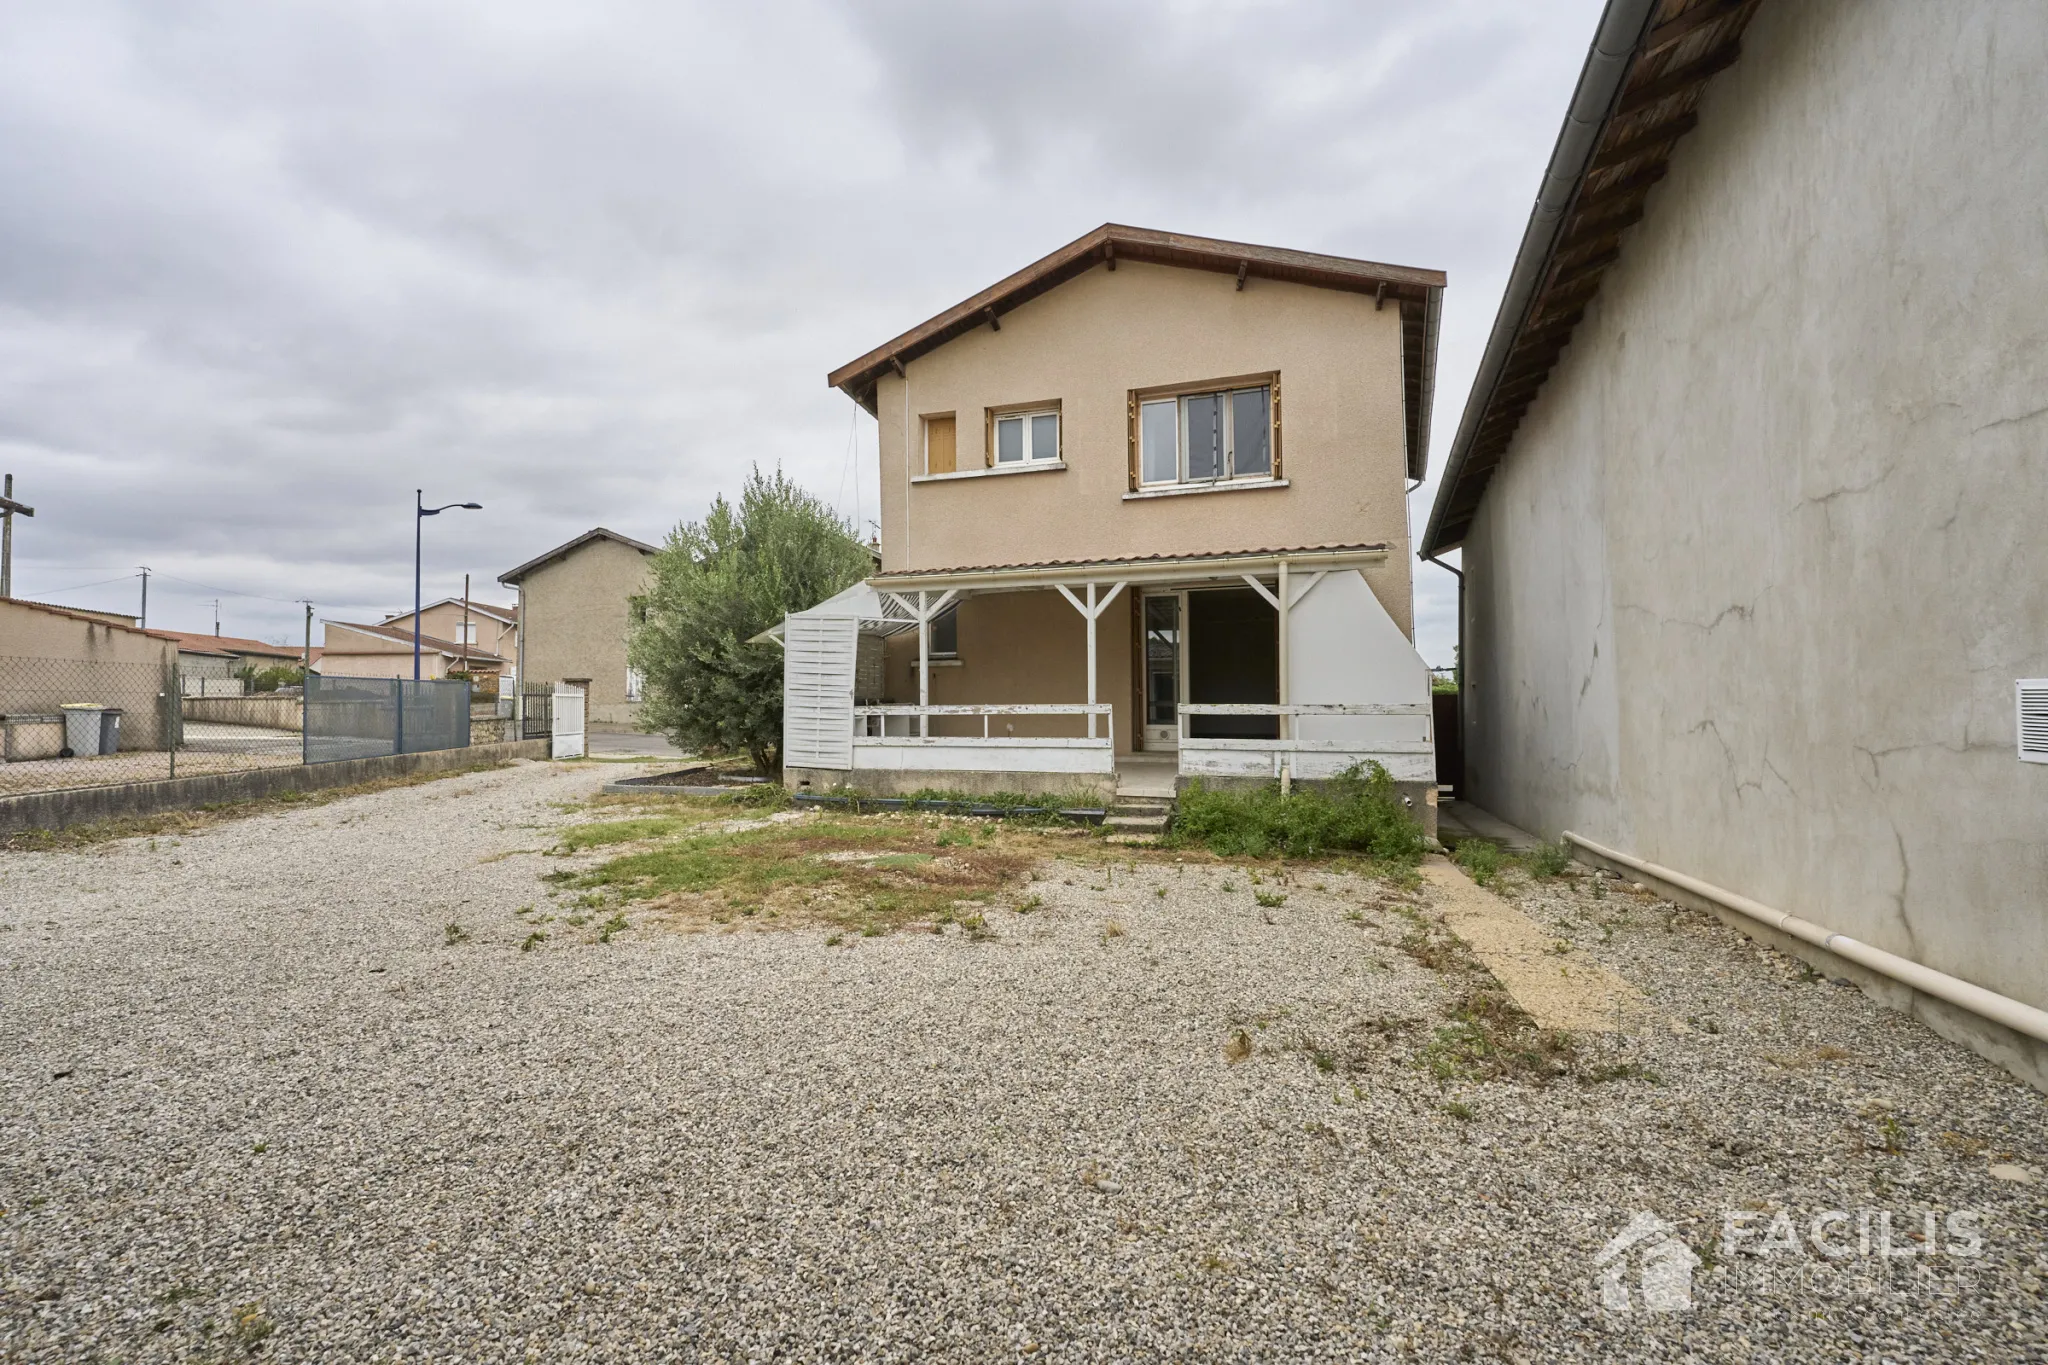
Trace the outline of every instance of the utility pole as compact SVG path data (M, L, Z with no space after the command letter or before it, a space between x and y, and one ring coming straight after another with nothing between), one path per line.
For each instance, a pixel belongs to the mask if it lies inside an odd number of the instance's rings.
M466 671L469 667L470 660L468 656L471 636L469 605L471 581L471 575L465 572L463 596L463 612L460 643L464 646L465 654L463 665Z
M214 615L214 623L215 629L213 633L217 639L221 634L220 619L220 606L219 599L213 599Z
M16 514L31 517L35 515L33 508L17 502L12 498L14 476L9 473L4 476L4 487L0 487L0 598L12 597L11 570L11 555L13 519Z
M147 629L147 602L148 580L151 569L147 566L138 566L140 570L141 582L141 595L139 625L142 629Z
M305 607L305 621L304 625L305 635L304 653L302 659L302 674L310 676L310 661L311 639L313 616L313 605L309 600L301 599Z

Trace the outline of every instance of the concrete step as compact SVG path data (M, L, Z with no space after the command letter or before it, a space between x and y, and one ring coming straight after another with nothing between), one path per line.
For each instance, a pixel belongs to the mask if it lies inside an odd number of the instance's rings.
M1107 816L1103 823L1105 829L1118 834L1140 834L1157 835L1165 833L1169 817L1163 812L1149 813L1125 813L1119 812Z

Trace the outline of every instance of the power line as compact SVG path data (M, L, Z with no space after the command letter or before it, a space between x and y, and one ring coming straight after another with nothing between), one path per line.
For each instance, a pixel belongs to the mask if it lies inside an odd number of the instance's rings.
M87 588L123 581L139 577L138 573L130 573L110 579L58 588L38 590L43 594L53 594L80 590Z

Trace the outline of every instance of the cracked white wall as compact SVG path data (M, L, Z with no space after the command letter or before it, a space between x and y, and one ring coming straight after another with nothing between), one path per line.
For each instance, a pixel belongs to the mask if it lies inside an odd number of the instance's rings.
M2048 675L2048 160L2041 152L2041 110L2048 101L2048 7L2026 3L1815 0L1760 9L1738 63L1710 88L1689 136L1493 480L1466 543L1469 778L1478 803L1546 836L1571 828L2018 998L2048 1008L2048 767L2015 760L2013 680Z

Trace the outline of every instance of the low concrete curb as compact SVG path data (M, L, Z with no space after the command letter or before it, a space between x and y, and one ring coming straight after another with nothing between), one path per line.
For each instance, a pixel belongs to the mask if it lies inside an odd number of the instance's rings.
M224 773L113 786L30 793L0 799L0 835L35 829L60 829L79 824L270 797L289 791L308 791L347 786L394 776L452 771L518 759L547 759L549 741L536 739L400 755Z

